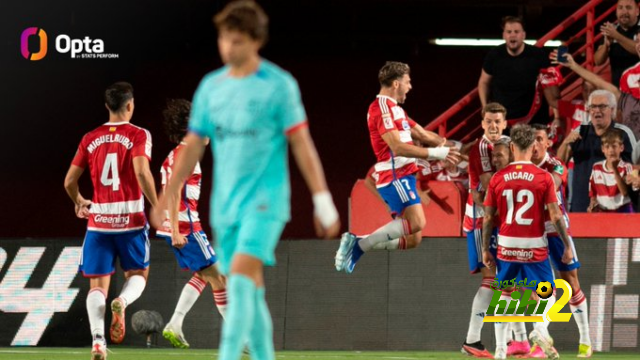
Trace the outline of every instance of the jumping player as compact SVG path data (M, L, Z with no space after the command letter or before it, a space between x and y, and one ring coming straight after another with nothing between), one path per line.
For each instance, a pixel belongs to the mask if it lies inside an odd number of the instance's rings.
M400 62L387 62L380 70L378 76L381 88L376 100L370 105L368 115L368 124L372 146L378 161L375 166L376 186L379 193L389 207L394 220L365 237L360 238L351 233L343 233L335 259L336 270L352 273L357 262L364 253L379 247L382 242L382 248L408 248L418 246L422 238L422 230L425 224L425 217L416 186L416 174L418 170L415 159L438 160L446 160L457 163L459 154L457 150L444 146L429 148L418 147L413 144L411 128L417 125L410 120L400 105L404 103L407 94L411 89L410 69L408 65ZM392 242L394 245L387 247L384 243Z

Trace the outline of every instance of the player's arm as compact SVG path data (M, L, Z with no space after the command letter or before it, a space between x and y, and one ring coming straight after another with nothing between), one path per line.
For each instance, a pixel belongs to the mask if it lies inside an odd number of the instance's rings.
M421 126L419 124L415 124L411 129L411 135L413 139L417 140L426 145L434 147L441 146L454 146L453 142L447 141L447 139L438 135L431 131L425 129Z
M86 199L80 194L78 182L80 178L84 171L84 168L77 166L72 164L69 169L65 178L64 185L66 191L71 200L74 202L76 215L80 218L88 218L89 214L89 206L91 205L91 201Z
M179 152L172 169L172 174L165 188L157 207L152 210L152 224L155 228L159 228L164 220L164 209L168 210L172 229L172 233L179 232L178 223L178 215L181 198L182 187L192 173L197 163L201 158L208 141L208 139L190 131L183 140L186 144ZM177 247L185 244L172 244Z
M488 190L489 183L494 173L492 172L485 172L479 176L480 181L484 190L480 191L476 189L473 189L472 194L473 199L476 203L477 205L482 206L483 206L486 190L487 188Z
M492 206L485 206L485 212L483 220L482 239L482 246L483 262L487 268L493 268L495 265L495 260L493 256L490 251L490 244L491 236L493 232L494 224L493 219L496 213L496 208Z
M447 147L427 148L423 148L410 144L405 143L401 141L399 133L397 130L391 130L382 134L382 137L396 157L399 156L424 159L429 160L444 160L455 164L458 162L459 152L455 149Z
M569 241L569 237L563 215L561 211L557 202L552 202L547 204L548 212L549 210L550 219L553 224L563 243L565 248L565 251L561 260L566 264L570 263L573 258L573 255L570 242Z
M490 85L493 77L483 70L481 71L481 75L478 82L478 94L483 108L486 105L488 101L490 90Z
M133 158L133 162L134 172L136 176L138 182L143 193L153 208L156 206L158 202L154 179L150 169L149 163L149 159L144 156L137 156Z
M322 165L308 127L304 126L296 129L292 132L288 134L288 140L297 165L304 178L309 189L312 194L314 206L314 222L317 235L326 238L332 238L338 235L340 228L340 219L327 185Z

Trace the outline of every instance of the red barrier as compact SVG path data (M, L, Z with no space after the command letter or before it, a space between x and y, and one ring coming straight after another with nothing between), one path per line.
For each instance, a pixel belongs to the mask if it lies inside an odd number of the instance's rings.
M433 181L429 183L433 197L429 205L424 207L427 225L423 231L423 237L462 237L462 214L463 205L466 200L466 191L453 182L445 182ZM350 201L350 213L349 230L356 234L369 234L391 220L388 210L382 200L365 187L363 180L358 180L352 189Z
M424 207L427 225L423 231L423 237L462 237L462 223L464 204L466 200L466 191L453 182L445 182L433 181L429 184L433 197L441 200L432 200L428 206ZM573 237L580 238L640 238L640 214L570 213L570 230ZM358 180L352 189L350 201L350 215L349 230L357 235L368 234L391 220L390 215L382 201L364 186L363 180Z

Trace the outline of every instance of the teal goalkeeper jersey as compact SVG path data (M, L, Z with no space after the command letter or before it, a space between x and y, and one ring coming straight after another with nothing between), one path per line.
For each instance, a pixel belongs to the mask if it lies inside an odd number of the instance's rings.
M258 216L285 221L290 220L290 190L288 166L287 134L306 124L306 116L297 83L291 74L262 58L258 70L249 76L240 78L228 76L229 67L224 67L206 75L195 92L190 119L189 130L201 136L210 138L213 157L213 190L211 200L211 225L216 226L225 226L239 223L245 216Z

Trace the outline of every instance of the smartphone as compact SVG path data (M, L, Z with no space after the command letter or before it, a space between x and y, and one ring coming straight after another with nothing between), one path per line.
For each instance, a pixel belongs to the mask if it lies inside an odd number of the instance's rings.
M562 63L566 63L567 61L567 59L563 56L568 53L568 47L564 45L562 45L558 47L557 58L558 62Z

